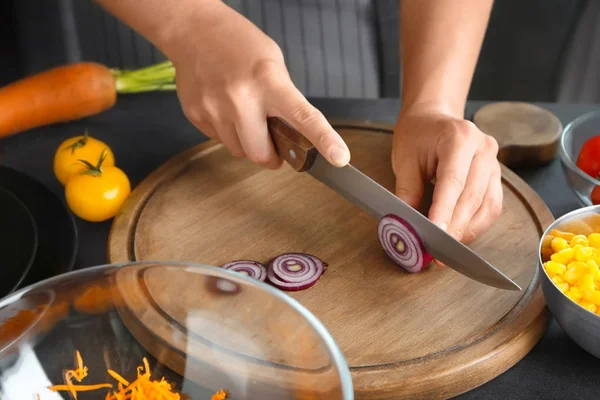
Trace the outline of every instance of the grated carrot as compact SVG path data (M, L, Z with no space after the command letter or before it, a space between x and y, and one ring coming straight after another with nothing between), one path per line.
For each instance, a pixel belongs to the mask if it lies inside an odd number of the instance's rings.
M143 360L144 367L137 367L137 378L134 382L130 383L114 371L109 371L109 374L119 383L118 390L107 394L105 400L120 400L124 399L131 400L181 400L181 394L172 391L171 384L164 379L164 377L159 380L151 380L151 371L147 360L145 357Z
M69 391L74 390L75 393L81 391L90 391L97 390L103 388L112 388L111 384L108 383L106 384L81 385L55 385L50 387L51 390L56 391Z
M79 351L76 351L75 358L75 368L68 370L64 373L64 379L66 384L62 385L54 385L49 387L49 389L55 392L60 391L69 391L75 400L77 400L77 392L82 391L86 391L97 390L103 388L112 388L112 385L108 384L82 385L75 385L71 382L73 378L79 383L88 375L88 368L83 364L83 360Z
M182 395L173 391L171 384L163 377L159 380L152 380L150 367L147 359L143 357L143 366L137 366L137 378L131 383L116 372L110 369L107 370L108 374L117 381L117 390L106 394L105 400L183 400ZM65 372L65 380L66 384L50 386L49 389L53 391L69 391L75 400L77 399L77 392L97 390L103 388L113 389L113 385L109 383L90 385L76 385L71 382L73 378L79 383L87 376L88 368L83 364L83 360L78 350L76 351L75 364L75 368ZM222 389L212 396L211 400L225 400L228 394Z
M227 393L222 389L221 389L211 397L211 400L225 400L227 397Z
M33 324L39 315L38 311L36 310L23 309L7 319L0 325L0 341L7 342L14 340L19 336Z

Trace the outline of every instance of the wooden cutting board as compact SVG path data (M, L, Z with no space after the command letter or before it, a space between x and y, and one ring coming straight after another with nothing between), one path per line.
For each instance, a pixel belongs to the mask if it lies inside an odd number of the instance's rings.
M307 290L290 294L319 318L339 345L350 367L357 399L448 398L472 389L496 377L524 357L545 332L549 318L542 295L536 268L538 243L544 230L553 220L550 211L531 188L507 168L503 168L504 206L501 217L492 227L469 246L523 287L523 292L509 292L482 285L447 268L433 265L421 274L406 274L386 257L377 239L377 221L308 175L295 172L287 165L277 171L264 169L245 160L232 157L222 145L207 142L176 156L138 185L113 224L108 245L109 261L175 260L217 265L242 258L265 262L283 252L306 252L320 257L330 265L318 284ZM342 122L333 124L352 150L352 164L392 191L395 179L390 164L391 127L379 124Z

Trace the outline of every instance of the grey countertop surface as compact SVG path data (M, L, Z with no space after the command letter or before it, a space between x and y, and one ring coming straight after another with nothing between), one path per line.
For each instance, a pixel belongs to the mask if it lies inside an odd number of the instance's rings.
M52 165L53 152L65 138L81 134L86 127L92 135L106 141L115 151L119 166L126 171L134 185L174 155L206 139L186 120L174 93L156 93L121 98L113 109L89 119L37 129L0 140L0 163L33 176L63 198L63 189L53 176ZM512 368L493 380L459 397L463 399L600 399L600 361L583 351L570 340L553 320L548 332L529 354ZM545 167L516 171L544 200L556 218L578 207L575 197L568 187L557 159ZM400 106L399 101L394 99L369 100L335 99L310 99L328 118L372 121L394 123ZM111 222L93 223L77 220L80 242L79 251L75 268L84 268L106 263L106 244ZM548 104L539 104L558 116L564 125L583 113L600 108L600 105ZM468 119L485 102L469 102L465 115Z

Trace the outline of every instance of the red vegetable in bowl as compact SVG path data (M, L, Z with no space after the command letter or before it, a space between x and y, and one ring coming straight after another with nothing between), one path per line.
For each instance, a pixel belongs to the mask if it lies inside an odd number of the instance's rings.
M583 145L578 156L576 163L577 167L590 176L597 179L600 174L600 134L587 140Z
M320 278L327 268L327 263L316 257L305 253L285 253L274 258L269 264L267 268L267 280L274 286L282 290L289 291L298 291L306 289L313 286Z
M413 228L405 221L401 218L392 214L388 214L381 219L378 226L378 238L386 254L398 265L408 272L413 273L419 272L426 268L433 259L433 258L426 250L421 239Z
M265 281L267 276L267 268L261 263L256 261L248 260L234 260L222 266L223 269L231 270L239 273L244 274L254 279L261 281Z

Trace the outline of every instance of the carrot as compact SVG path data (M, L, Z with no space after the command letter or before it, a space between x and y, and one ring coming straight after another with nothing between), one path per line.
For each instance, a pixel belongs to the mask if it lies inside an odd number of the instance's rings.
M175 69L169 60L158 64L136 70L125 70L111 69L95 62L83 62L60 66L26 77L0 88L0 138L45 125L76 120L94 115L112 108L116 102L118 94L160 90L174 90Z
M138 366L137 371L137 378L132 382L128 381L116 372L110 369L107 370L108 374L117 382L117 391L108 391L105 396L105 400L183 400L184 396L174 391L171 383L163 377L159 380L152 380L150 367L147 359L143 357L143 366ZM72 383L72 379L76 380L80 383L87 375L88 370L84 363L79 351L76 351L75 358L75 368L67 370L64 377L66 383L62 385L55 385L47 387L52 391L56 392L61 391L66 391L70 392L73 398L77 400L77 393L85 391L94 391L99 389L108 388L112 389L113 385L109 383L105 383L89 385L76 385ZM211 400L224 400L229 396L225 390L221 389L212 395Z

